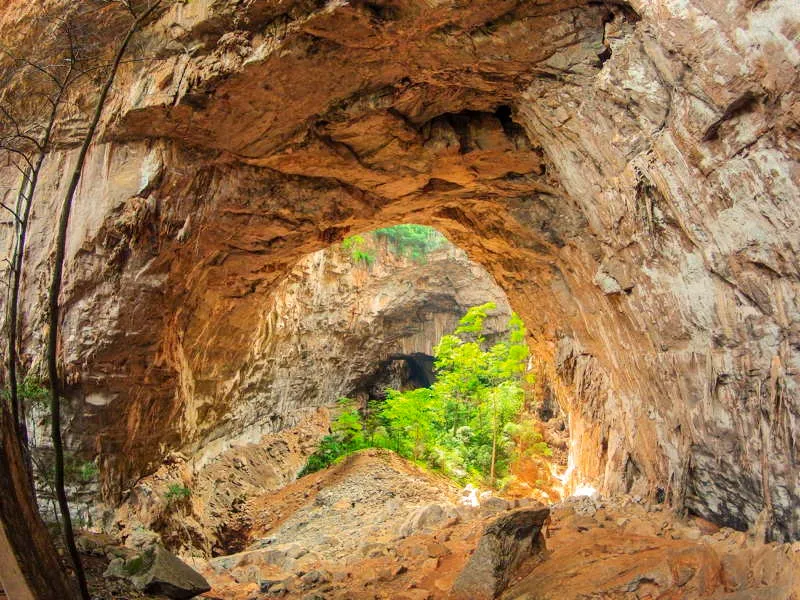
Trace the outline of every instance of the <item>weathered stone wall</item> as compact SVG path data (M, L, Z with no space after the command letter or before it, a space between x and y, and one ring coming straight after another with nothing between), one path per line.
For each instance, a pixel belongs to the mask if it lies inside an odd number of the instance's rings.
M435 225L490 271L531 330L531 347L545 366L570 421L574 481L661 497L716 521L740 527L762 522L774 537L798 537L798 371L800 360L798 236L798 82L800 9L793 0L748 1L670 0L602 5L585 2L413 0L374 3L199 0L173 4L141 38L156 61L129 64L106 116L102 142L93 147L70 232L64 356L84 436L93 435L97 450L128 459L114 469L124 477L147 470L163 449L192 443L226 412L230 383L243 366L263 305L299 258L353 233L401 221ZM53 153L38 204L28 280L28 352L37 352L37 305L46 271L55 192L71 153Z
M246 356L227 385L228 390L222 399L213 396L203 399L219 411L222 405L229 409L215 424L198 419L191 428L205 433L203 443L208 445L208 438L230 439L253 427L258 432L274 432L293 425L303 416L322 406L334 406L337 399L361 390L363 382L379 374L382 365L397 355L421 354L432 355L440 338L454 329L469 307L493 301L497 307L484 324L489 335L504 332L511 312L505 295L485 270L448 242L420 262L396 255L379 242L372 249L376 261L370 266L353 262L349 251L337 244L301 259L280 283L271 298L254 317Z

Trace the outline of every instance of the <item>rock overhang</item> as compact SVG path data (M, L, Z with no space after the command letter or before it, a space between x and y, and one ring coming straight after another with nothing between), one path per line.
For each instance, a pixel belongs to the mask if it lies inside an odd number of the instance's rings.
M601 6L583 2L401 2L385 3L255 2L246 10L230 2L176 3L146 30L145 48L159 48L159 61L131 65L112 105L81 203L116 194L119 200L88 211L73 238L70 301L89 313L67 315L69 367L76 373L75 397L101 390L128 400L120 413L94 413L100 427L116 432L100 450L131 451L130 471L144 468L145 447L179 445L196 436L196 424L214 415L255 310L299 257L354 232L407 220L436 225L492 272L530 328L532 344L571 419L577 475L605 489L667 495L670 502L740 527L767 511L773 537L796 537L797 458L791 440L796 429L798 353L797 215L789 209L798 192L796 94L798 57L789 42L798 17L787 1L752 7L740 2L730 14L719 14L708 1ZM127 180L153 151L159 154L164 174L129 194L138 204L100 182ZM112 314L107 328L79 341L93 311ZM178 423L166 432L148 427L167 415Z

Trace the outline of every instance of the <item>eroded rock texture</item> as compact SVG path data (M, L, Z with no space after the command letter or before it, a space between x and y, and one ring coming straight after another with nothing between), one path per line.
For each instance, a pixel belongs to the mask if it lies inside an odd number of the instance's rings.
M318 407L334 406L339 397L351 397L365 406L369 398L382 397L385 386L401 389L430 385L433 349L443 335L452 331L469 308L489 301L497 305L485 323L489 336L504 333L511 312L505 295L484 269L469 260L464 252L446 243L419 262L393 253L378 241L374 250L375 262L370 266L353 261L351 253L337 244L303 258L278 285L270 303L262 306L260 314L253 315L255 329L249 334L247 356L229 382L225 398L210 400L221 416L214 422L198 419L193 429L206 433L202 455L213 454L208 439L213 437L215 446L226 446L238 437L257 438L260 433L278 431L313 413Z
M798 236L798 80L800 15L796 1L636 0L626 3L427 0L361 1L196 0L170 5L142 36L149 61L129 63L105 116L103 138L93 148L71 225L63 359L84 438L109 457L110 487L123 487L168 448L198 443L227 413L238 374L246 371L255 333L266 327L264 306L299 258L355 232L402 221L435 225L491 272L531 331L531 345L570 421L573 481L665 499L718 522L742 528L759 521L773 538L798 537L798 370L800 363ZM43 331L38 314L51 244L49 231L72 150L51 153L37 203L26 289L28 357L37 355Z

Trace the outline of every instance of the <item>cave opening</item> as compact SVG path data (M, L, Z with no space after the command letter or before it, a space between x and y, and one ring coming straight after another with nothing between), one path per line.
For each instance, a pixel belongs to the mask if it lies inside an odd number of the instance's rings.
M320 596L369 597L440 598L459 587L450 577L456 556L481 556L477 530L432 474L494 464L510 438L535 450L570 436L566 488L604 494L553 508L547 556L517 596L570 598L627 593L643 597L794 596L775 573L797 572L788 551L766 557L748 539L790 541L800 538L798 430L798 221L796 0L606 2L252 1L34 3L10 0L2 12L2 246L8 260L23 243L20 208L36 199L22 278L19 375L30 375L29 416L46 418L40 367L48 325L42 318L60 211L69 165L86 158L67 235L62 305L58 354L76 524L107 529L137 552L150 543L150 554L118 556L109 581L153 557L154 540L182 554L215 579L215 597ZM452 381L429 366L464 310L484 302L472 266L426 265L342 242L397 223L433 225L488 270L526 325L539 438L496 426L500 403L468 420L459 408L410 422L403 440L381 432L371 407L414 397L419 402L384 418L392 421L438 398L432 391ZM56 575L57 555L33 534L43 529L28 496L10 425L3 420L0 509L0 577L26 570L33 597L46 598L47 569ZM294 481L328 437L332 447L362 435L395 445L395 456L376 446L333 457L334 464ZM85 61L97 51L99 64L120 64L107 104L90 111L104 78ZM127 19L147 4L155 11L129 31L127 57L108 63ZM370 531L416 501L425 502L392 533ZM82 73L70 88L52 92L48 69ZM547 483L531 461L512 474L541 490ZM357 561L338 571L329 566L335 548ZM716 524L677 521L661 512L666 507ZM480 513L504 504L471 492ZM447 434L426 446L439 418ZM85 51L74 51L72 34L87 35ZM15 373L13 336L9 334L10 373ZM42 464L52 460L48 450L31 455ZM87 513L102 496L109 509ZM357 516L357 533L340 525ZM98 597L133 596L117 589Z
M140 480L114 509L122 538L136 538L142 529L154 532L170 550L210 558L245 552L257 542L283 547L290 538L327 557L330 553L300 529L316 506L308 488L320 481L330 482L330 498L317 496L320 504L361 526L371 521L359 512L354 493L382 516L371 523L383 536L404 526L422 504L440 502L459 507L459 489L469 482L498 499L497 504L557 500L562 484L554 476L566 466L566 421L544 379L533 381L534 362L524 358L524 401L519 406L518 430L498 434L506 446L495 448L498 475L508 482L489 486L488 467L481 484L462 467L450 469L460 475L457 480L427 475L417 464L437 474L447 462L459 461L454 444L467 444L475 424L454 424L449 443L423 450L388 444L364 444L351 454L345 452L307 476L312 457L326 444L343 446L342 414L372 439L386 424L376 424L389 394L429 390L437 384L437 344L458 329L461 319L474 307L491 304L481 326L480 343L487 352L508 338L512 309L508 297L492 276L449 239L428 225L406 223L356 233L300 258L262 304L259 327L254 328L231 394L238 399L201 446L188 455L174 454L152 474ZM474 464L493 464L491 439L481 437L483 448L464 452ZM372 473L382 460L391 465L387 483L365 484L361 471ZM359 552L354 539L332 544L336 551ZM340 476L350 482L344 491L328 479ZM474 423L484 423L490 416L474 414ZM278 508L287 496L294 498L287 509ZM135 522L125 522L132 512L139 516ZM388 501L395 512L383 513ZM295 499L301 493L311 504Z
M98 106L99 135L83 154L78 148L101 77L81 77L67 95L50 143L39 143L41 114L9 128L49 99L25 52L52 54L42 65L75 65L49 29L73 3L55 0L42 7L11 0L0 27L20 62L4 52L2 142L3 248L12 255L20 205L39 179L22 286L20 369L38 386L48 325L42 317L62 192L71 187L65 167L86 156L67 239L59 355L64 395L64 427L76 524L108 531L134 551L162 542L213 578L216 598L340 593L439 599L458 587L450 576L455 556L482 556L460 501L430 473L477 464L494 464L509 437L541 451L561 440L569 461L563 487L590 495L551 508L554 547L520 593L566 598L626 592L640 596L784 595L776 574L797 571L788 552L778 556L749 542L800 538L798 467L798 252L797 102L796 1L658 1L650 3L402 2L164 2L140 25L106 107ZM446 443L423 444L436 419L413 419L403 440L380 432L371 407L394 398L433 402L426 391L446 383L435 371L436 342L458 325L459 314L485 300L468 274L446 265L432 275L409 255L401 277L369 248L343 242L398 223L434 226L488 271L526 325L539 438L479 421L448 412ZM0 553L12 546L12 569L55 563L25 556L32 528L17 516L30 502L25 485L6 485L0 503ZM151 2L90 2L79 30L99 28L91 46L106 53L129 10ZM331 457L334 464L294 481L328 436L331 446L360 436L380 439L406 454L401 462L380 446ZM11 443L0 462L2 481L26 479ZM465 496L474 509L524 508L472 490ZM371 531L415 501L425 502L393 531ZM512 474L542 490L546 476L533 461ZM32 388L28 415L45 418L47 402ZM124 552L108 580L144 561ZM336 548L355 561L339 571L329 566ZM441 281L457 284L458 294L442 293ZM759 573L762 551L774 573ZM3 444L14 433L3 421ZM364 282L370 291L352 302ZM358 531L342 526L352 516Z
M429 387L435 382L434 363L434 356L422 352L414 352L407 354L393 354L377 364L373 373L355 383L350 395L358 399L361 403L384 399L386 387L389 387L403 391L413 389Z

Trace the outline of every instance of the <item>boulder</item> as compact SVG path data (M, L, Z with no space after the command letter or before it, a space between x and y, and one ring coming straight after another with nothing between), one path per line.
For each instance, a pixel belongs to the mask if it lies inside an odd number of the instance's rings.
M140 525L131 526L132 531L125 540L125 545L136 550L143 551L159 543L161 538L157 533Z
M531 557L540 545L542 527L549 515L549 508L522 508L513 510L496 518L489 523L483 533L473 554L453 584L452 597L457 600L490 600L497 597L506 587L515 570L525 558Z
M482 493L480 503L480 511L482 515L492 515L500 513L510 509L511 505L508 501L502 498L490 495L484 496Z
M321 569L317 569L304 574L301 578L301 583L304 588L308 588L325 583L330 582L332 575L328 572Z
M288 588L291 576L276 576L269 578L259 580L259 591L262 593L270 593L275 587L284 586L280 589Z
M130 580L138 590L151 594L159 594L177 600L186 600L211 590L210 584L201 575L178 558L159 545L155 545L133 558L123 561L117 559L110 564L106 575L126 578Z
M400 537L407 537L415 532L429 528L449 520L458 518L458 514L454 505L444 504L430 504L417 509L400 527L398 531Z

